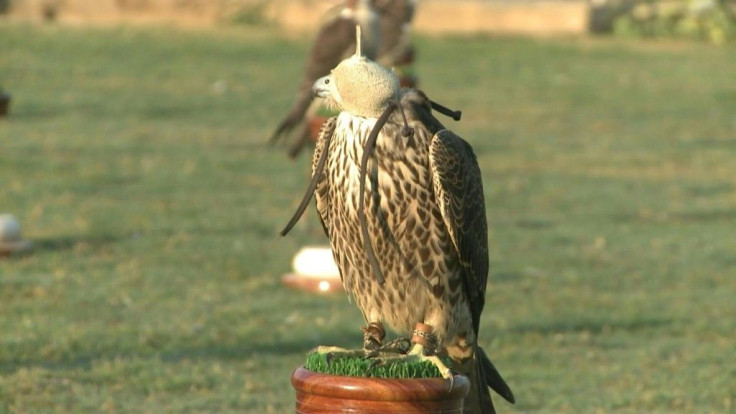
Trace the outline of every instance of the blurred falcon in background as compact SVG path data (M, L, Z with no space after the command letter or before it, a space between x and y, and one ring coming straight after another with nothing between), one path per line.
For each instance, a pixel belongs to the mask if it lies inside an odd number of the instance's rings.
M283 118L268 141L274 143L286 135L293 129L302 124L288 151L290 158L296 157L310 138L310 120L317 116L321 102L312 100L312 86L317 79L328 74L339 62L354 53L356 41L354 34L356 24L362 27L362 44L363 54L370 59L378 59L380 63L388 67L402 68L411 66L414 56L414 51L410 41L409 31L414 12L416 0L347 0L328 10L319 28L311 50L307 58L302 81L290 110Z
M481 173L472 149L466 141L442 125L433 115L433 109L457 119L461 116L435 103L419 90L401 88L394 72L360 55L360 44L356 54L337 65L329 74L314 83L314 93L340 113L324 122L314 153L312 182L295 215L283 231L283 236L293 227L314 193L319 217L329 240L345 289L355 300L365 319L362 353L369 356L379 354L385 337L384 323L401 334L411 335L413 345L407 356L433 361L445 378L452 378L451 371L437 355L450 357L452 369L468 376L472 388L465 401L466 413L495 413L488 386L512 404L515 396L477 342L481 314L484 307L489 262L486 218ZM322 352L338 352L331 348L323 348Z

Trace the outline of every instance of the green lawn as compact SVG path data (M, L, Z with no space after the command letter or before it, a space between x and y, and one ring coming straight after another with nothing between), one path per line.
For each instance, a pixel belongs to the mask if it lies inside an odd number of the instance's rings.
M34 253L0 262L0 413L293 413L290 374L314 345L360 346L362 318L344 295L314 296L285 288L280 280L300 246L325 241L312 209L286 239L278 236L307 186L309 156L288 162L284 149L263 145L297 89L308 40L283 37L271 29L237 28L193 31L158 28L91 29L0 24L0 82L15 95L10 118L0 120L0 212L13 212L36 247ZM423 89L436 101L465 112L461 123L445 122L475 147L484 175L491 250L491 275L480 340L517 394L515 407L496 399L500 413L733 412L736 408L736 49L695 44L630 42L601 39L543 40L479 37L418 37L418 71Z

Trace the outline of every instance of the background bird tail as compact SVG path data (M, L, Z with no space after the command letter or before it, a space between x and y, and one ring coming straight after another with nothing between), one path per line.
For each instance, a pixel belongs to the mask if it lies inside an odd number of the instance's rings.
M511 404L515 402L513 394L509 387L503 379L482 348L475 346L448 346L447 351L452 363L452 369L466 376L470 380L471 388L464 401L464 413L469 414L473 413L496 414L489 390L489 386Z
M273 144L279 141L280 138L286 135L296 126L304 120L305 116L307 116L313 101L311 90L311 85L307 85L306 90L300 91L295 101L286 116L281 121L274 132L269 139L269 143Z

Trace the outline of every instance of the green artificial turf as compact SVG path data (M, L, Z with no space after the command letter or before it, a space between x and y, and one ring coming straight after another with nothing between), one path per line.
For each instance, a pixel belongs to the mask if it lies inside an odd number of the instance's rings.
M295 407L289 376L308 350L320 345L361 347L363 316L344 294L315 295L286 288L280 280L301 246L326 243L312 207L286 239L277 236L301 200L309 178L309 155L288 161L285 146L264 144L295 96L310 38L288 38L272 28L222 28L187 30L162 27L82 27L19 25L0 20L0 83L13 94L10 117L0 120L0 213L15 213L36 249L29 254L0 261L0 413L290 413ZM473 145L482 169L489 227L490 275L478 340L514 391L517 405L495 400L498 413L724 413L736 410L736 237L736 126L735 49L690 43L644 42L598 38L538 40L487 36L433 37L416 35L419 86L435 101L463 112L462 122L440 120Z
M440 378L441 374L436 366L430 362L426 361L402 361L380 364L374 359L368 359L360 357L351 357L341 356L330 358L328 363L328 355L315 352L308 353L304 367L308 370L315 372L343 376L385 378L403 379L414 378Z

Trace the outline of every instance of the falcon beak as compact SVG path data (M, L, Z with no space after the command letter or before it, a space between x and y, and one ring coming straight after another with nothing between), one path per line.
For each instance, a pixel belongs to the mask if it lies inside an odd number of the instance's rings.
M320 78L315 82L312 88L313 93L315 97L325 98L330 95L330 84L333 80L331 74Z

